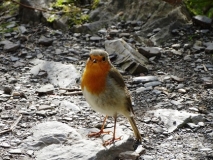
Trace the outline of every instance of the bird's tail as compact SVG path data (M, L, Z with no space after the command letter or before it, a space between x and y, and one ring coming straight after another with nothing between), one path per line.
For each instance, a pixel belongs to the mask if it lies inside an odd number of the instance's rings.
M137 127L135 121L133 117L129 117L128 119L131 125L135 135L136 139L141 142L142 140L141 136Z

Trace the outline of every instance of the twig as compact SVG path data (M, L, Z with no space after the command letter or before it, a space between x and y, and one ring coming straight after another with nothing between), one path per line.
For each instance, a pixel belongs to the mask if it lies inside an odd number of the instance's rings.
M20 121L22 117L22 114L20 114L20 116L18 118L12 125L9 129L5 130L0 132L0 134L2 134L13 131L17 125Z
M204 69L207 73L208 71L205 65L203 64Z
M74 92L68 92L64 94L66 95L82 95L83 94L82 91L76 91Z
M81 91L81 89L77 88L59 88L60 90L64 90L72 92L73 91Z

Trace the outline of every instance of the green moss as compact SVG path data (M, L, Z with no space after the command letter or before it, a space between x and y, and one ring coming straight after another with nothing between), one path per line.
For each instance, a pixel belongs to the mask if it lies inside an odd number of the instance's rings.
M19 5L10 1L3 1L3 2L0 6L0 12L6 12L10 14L10 15L14 15L14 14L18 13L19 7Z
M54 14L52 15L47 18L47 22L48 22L52 23L56 18Z
M213 0L184 0L184 2L187 8L192 14L197 15L205 15L211 18L213 18Z
M100 2L100 0L93 0L92 6L92 10L93 9L97 8Z
M7 23L1 23L0 26L0 33L9 33L15 31L19 30L18 29L17 27L11 28L7 28L7 26L11 23L5 22Z
M54 10L52 15L47 19L48 22L52 22L59 17L55 16L53 16L59 12L63 14L62 16L67 16L69 20L68 19L68 23L70 26L78 24L81 24L87 21L88 21L89 17L88 15L82 14L81 10L82 9L76 6L79 2L79 0L57 0L56 2L51 4L51 6Z

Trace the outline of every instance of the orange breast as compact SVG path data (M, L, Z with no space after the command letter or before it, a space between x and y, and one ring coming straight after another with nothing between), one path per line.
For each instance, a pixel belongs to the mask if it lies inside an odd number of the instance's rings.
M105 89L106 85L106 81L107 75L110 69L110 64L107 62L102 63L104 62L93 63L89 61L88 61L86 65L86 67L82 76L81 87L83 90L85 86L90 93L98 95L99 94Z

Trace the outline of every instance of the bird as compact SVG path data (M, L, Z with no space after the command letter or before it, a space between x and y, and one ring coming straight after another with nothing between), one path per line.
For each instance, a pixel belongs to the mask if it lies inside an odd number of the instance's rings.
M137 142L141 142L142 140L141 136L134 119L134 110L133 112L131 97L122 76L119 72L112 64L106 51L102 49L94 49L90 51L89 58L87 59L85 68L82 74L81 81L81 88L83 95L88 103L92 109L105 115L106 115L104 119L103 124L99 132L93 132L87 135L90 137L98 137L104 134L109 134L111 131L104 131L105 123L109 115L110 116L114 117L114 130L112 139L108 140L103 143L104 146L109 145L121 139L121 137L116 138L115 134L116 130L116 126L117 116L121 114L127 118L130 123L137 141Z

